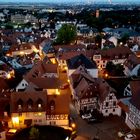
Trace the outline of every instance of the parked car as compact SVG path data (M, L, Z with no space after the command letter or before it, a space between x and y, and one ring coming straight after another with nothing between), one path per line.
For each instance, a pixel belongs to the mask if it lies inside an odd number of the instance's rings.
M88 118L87 121L89 123L99 123L103 121L97 118L91 117L92 118Z
M137 138L135 134L131 133L129 133L125 135L124 139L127 140L135 140Z
M88 119L92 117L92 115L90 114L85 114L81 116L83 120L84 119Z

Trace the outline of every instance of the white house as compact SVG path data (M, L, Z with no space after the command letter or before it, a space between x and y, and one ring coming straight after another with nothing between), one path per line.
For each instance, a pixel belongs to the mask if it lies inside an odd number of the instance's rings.
M22 128L36 124L40 124L41 125L46 124L46 110L47 104L46 104L47 99L47 95L45 91L39 91L35 92L28 91L30 92L16 92L11 94L11 121L9 123L9 127L14 128Z
M116 115L120 116L121 114L121 109L117 104L118 101L116 95L115 96L116 91L107 84L103 79L99 79L99 102L98 100L99 108L100 112L102 112L103 116L108 116L112 114L112 115Z
M128 126L132 129L140 128L140 88L139 84L140 86L140 81L131 81L130 84L131 91L132 93L132 97L129 101L129 112L127 113L125 121Z
M114 48L113 48L105 50L100 50L96 52L93 56L93 60L95 61L99 69L100 68L105 68L107 63L107 62L111 61L115 64L123 64L129 56L130 54L134 54L133 53L128 47L116 47Z

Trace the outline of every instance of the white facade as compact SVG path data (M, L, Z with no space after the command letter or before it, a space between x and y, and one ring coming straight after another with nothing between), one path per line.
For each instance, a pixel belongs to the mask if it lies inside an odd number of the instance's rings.
M102 59L100 54L97 55L95 55L94 54L93 59L96 63L98 68L106 68L106 66L107 62L112 61L112 63L116 65L117 64L122 64L127 60L122 58L122 59L116 57L116 58L112 60L110 59L111 60L107 59Z
M12 122L9 122L9 127L14 128L23 128L27 127L25 123L26 120L31 120L31 125L50 125L65 126L69 126L69 123L68 114L54 115L46 115L46 112L23 112L22 114L21 112L19 116L19 113L12 113L12 118L17 118L18 116L18 121L14 123L15 122L10 121Z
M46 117L47 123L47 125L51 125L64 126L69 126L69 123L68 114L63 114L57 115L58 114L54 115L47 115Z
M32 125L38 124L39 125L45 125L46 123L46 112L23 112L21 113L12 113L11 118L15 118L18 117L18 119L16 123L15 124L13 120L13 122L9 122L9 127L14 128L12 127L17 128L22 128L26 127L26 125L24 121L27 120L32 120Z
M115 46L116 47L118 43L118 39L116 37L112 36L109 38L109 41L113 42Z
M104 103L99 103L100 108L100 112L102 112L103 116L109 116L110 114L115 115L116 115L120 116L121 114L121 109L117 104L117 99L114 93L110 92L106 98L103 102Z
M90 98L82 99L78 101L79 103L79 111L82 110L84 111L85 106L87 110L97 109L97 97L92 97L94 98Z
M17 92L21 90L23 90L28 86L28 82L24 79L17 85L16 89L16 93Z
M125 121L129 128L133 129L138 128L140 128L140 110L139 110L134 106L130 103L129 108L129 113L128 113Z

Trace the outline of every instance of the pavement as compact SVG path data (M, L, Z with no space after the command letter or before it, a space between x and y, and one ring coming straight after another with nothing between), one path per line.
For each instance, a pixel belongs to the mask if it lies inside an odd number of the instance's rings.
M88 138L88 140L93 140L94 137L97 136L101 139L99 140L123 140L119 138L118 139L117 132L121 130L128 130L129 128L127 127L123 118L116 116L105 117L103 121L104 122L99 123L95 123L89 124L79 116L76 109L74 105L71 100L70 107L70 116L75 120L76 126L77 135L79 135ZM65 73L60 72L60 79L62 83L60 84L65 84L63 83L67 82L67 74ZM68 88L69 89L61 90L61 94L66 94L71 95L70 89Z
M77 129L76 128L77 132L77 136L78 135L86 137L89 137L89 140L93 140L94 137L97 136L101 139L99 140L120 140L120 138L118 138L117 134L120 129L124 130L128 130L129 132L129 128L126 125L124 121L121 117L115 116L106 117L102 120L104 121L100 123L94 123L88 124L86 120L84 120L78 115L76 110L75 109L75 108L71 102L70 107L71 111L71 115L74 119L76 123Z

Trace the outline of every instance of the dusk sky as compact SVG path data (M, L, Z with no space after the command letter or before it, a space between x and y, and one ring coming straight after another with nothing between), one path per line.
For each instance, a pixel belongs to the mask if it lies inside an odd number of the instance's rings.
M96 3L100 2L98 3L110 1L108 0L0 0L0 2L54 2L52 3L57 2L84 2L88 1L93 2L95 1ZM131 2L136 3L140 3L140 0L112 0L112 2L117 3L115 2L119 2L123 3L121 2L125 3L128 2L129 4L129 2L133 3Z

